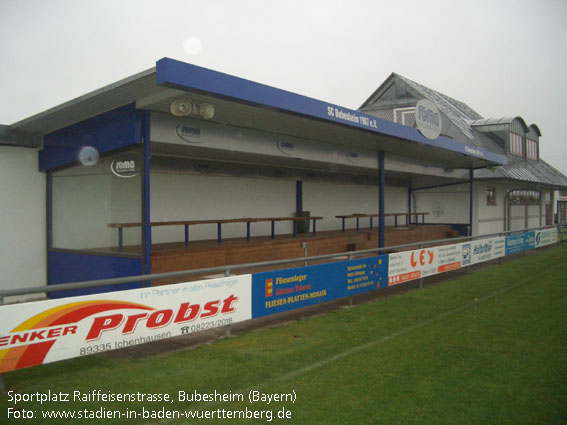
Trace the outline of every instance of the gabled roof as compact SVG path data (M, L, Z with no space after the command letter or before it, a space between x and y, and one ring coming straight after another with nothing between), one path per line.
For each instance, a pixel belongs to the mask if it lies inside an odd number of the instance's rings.
M389 101L381 101L381 97L392 84L403 84L413 93L417 94L417 99L424 98L434 103L442 114L460 131L466 140L459 140L463 143L472 143L480 148L494 152L505 153L502 147L494 141L499 139L496 133L491 133L491 127L496 132L511 125L515 120L519 121L526 132L534 132L541 137L541 131L536 124L527 125L525 120L521 116L493 119L495 118L485 118L464 103L420 84L393 72L363 104L359 109L369 112L388 105ZM541 159L537 161L524 159L509 155L507 164L490 169L475 170L475 178L486 179L504 179L530 183L541 184L558 188L567 188L567 177L559 171Z
M395 74L397 77L426 98L436 104L440 111L449 118L451 122L455 125L466 135L471 139L474 139L474 134L471 129L471 122L483 117L464 103L429 88L400 75Z
M422 99L426 99L434 103L442 114L450 121L467 140L458 140L462 143L473 143L477 148L501 154L504 153L503 149L489 137L479 132L472 128L472 123L483 118L482 116L464 103L420 84L396 73L392 73L388 78L363 104L360 109L371 114L373 109L381 103L377 101L386 89L393 83L405 85L412 92L416 94L417 100Z

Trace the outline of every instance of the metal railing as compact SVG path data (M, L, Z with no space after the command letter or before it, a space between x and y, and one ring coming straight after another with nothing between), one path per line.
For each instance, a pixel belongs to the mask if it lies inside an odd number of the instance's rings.
M219 266L208 268L149 274L116 278L93 280L60 284L0 290L0 305L4 305L4 299L8 297L65 291L70 290L101 287L103 286L124 284L128 283L186 276L200 274L217 273L222 272L226 277L230 276L232 271L295 263L304 263L306 266L308 262L332 259L344 258L346 256L350 259L364 255L376 253L380 254L415 247L419 249L428 246L483 239L513 234L552 228L557 226L545 226L534 228L501 232L476 236L468 236L427 241L423 241L406 244L354 251L341 252L316 256L306 256L297 258L277 260L243 264Z

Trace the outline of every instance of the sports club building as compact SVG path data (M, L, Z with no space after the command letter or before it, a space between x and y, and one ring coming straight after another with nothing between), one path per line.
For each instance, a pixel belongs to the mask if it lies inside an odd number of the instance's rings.
M555 192L567 185L567 177L540 158L539 151L540 138L542 134L536 124L527 125L522 117L497 118L484 118L465 104L397 74L392 74L368 99L360 108L362 112L405 125L415 127L416 122L415 113L417 100L426 99L434 103L441 113L443 124L441 135L465 143L472 144L479 149L506 155L506 164L498 166L489 166L474 171L475 199L473 206L473 235L479 235L500 232L504 230L518 230L553 224L558 199ZM426 209L432 213L431 222L461 221L458 205L468 205L467 200L468 191L463 184L450 187L438 176L428 188L419 188L426 185L422 179L414 183L413 198L417 209Z
M463 234L479 235L553 224L554 190L567 189L567 178L539 158L540 128L519 118L485 119L462 103L393 73L356 111L186 63L164 58L152 69L0 129L0 184L3 192L0 289L5 289L298 257L378 247Z

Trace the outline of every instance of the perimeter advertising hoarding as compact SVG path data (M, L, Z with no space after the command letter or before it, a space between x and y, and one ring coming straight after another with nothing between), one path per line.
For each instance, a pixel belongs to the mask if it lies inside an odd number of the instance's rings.
M559 227L558 234L558 240L563 241L563 240L567 240L567 225L563 225Z
M535 232L535 247L537 248L548 245L558 242L559 238L559 233L557 228L548 228L550 229L539 230Z
M550 228L535 232L527 232L506 236L484 239L468 242L392 254L389 257L389 285L393 285L408 281L425 277L494 259L555 243L559 240L558 228Z
M461 268L462 264L462 244L452 244L443 246L426 248L405 252L389 254L389 277L388 281L390 286L408 281L425 277Z
M280 313L362 293L387 286L388 266L388 255L304 267L259 273L252 275L252 313L254 318Z
M136 289L69 298L0 306L0 373L37 365L131 346L213 328L334 300L487 261L526 250L555 243L567 236L566 227L485 239L360 259L275 271L149 288Z
M504 256L506 252L506 237L495 237L468 242L442 246L420 249L412 251L390 254L389 263L389 286L408 281L458 269L462 267L498 258Z
M471 265L499 258L505 256L506 250L506 237L500 237L490 238L477 240L460 244L462 247L462 252L463 256L462 265L465 266Z
M222 326L251 319L251 275L237 276L171 285L68 298L0 306L0 373L51 362L135 345Z
M528 250L535 248L535 232L525 232L527 233L522 233L511 235L506 236L506 255L510 255L519 253Z

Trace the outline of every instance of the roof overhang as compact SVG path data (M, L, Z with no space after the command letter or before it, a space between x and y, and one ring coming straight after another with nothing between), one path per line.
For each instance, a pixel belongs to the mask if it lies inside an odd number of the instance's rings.
M424 137L416 129L398 124L343 107L254 82L170 59L164 58L156 63L157 85L200 96L199 100L214 99L222 104L220 110L225 109L226 114L215 114L215 119L230 125L252 127L262 130L378 151L382 151L446 167L457 168L481 168L487 166L505 164L507 160L504 155L488 151L444 137L431 140ZM159 110L169 106L175 95L168 99L163 100Z
M379 151L438 166L456 169L471 169L506 164L505 155L479 149L475 146L444 137L433 140L427 139L414 129L333 104L168 58L163 58L156 63L156 67L11 125L8 131L23 134L43 135L133 102L138 109L170 113L170 102L187 97L196 102L214 104L215 114L210 121L225 125L262 131L344 146L350 146L373 151Z
M20 147L37 148L41 147L41 136L32 134L21 133L10 129L10 126L4 125L0 125L0 145L4 145Z

